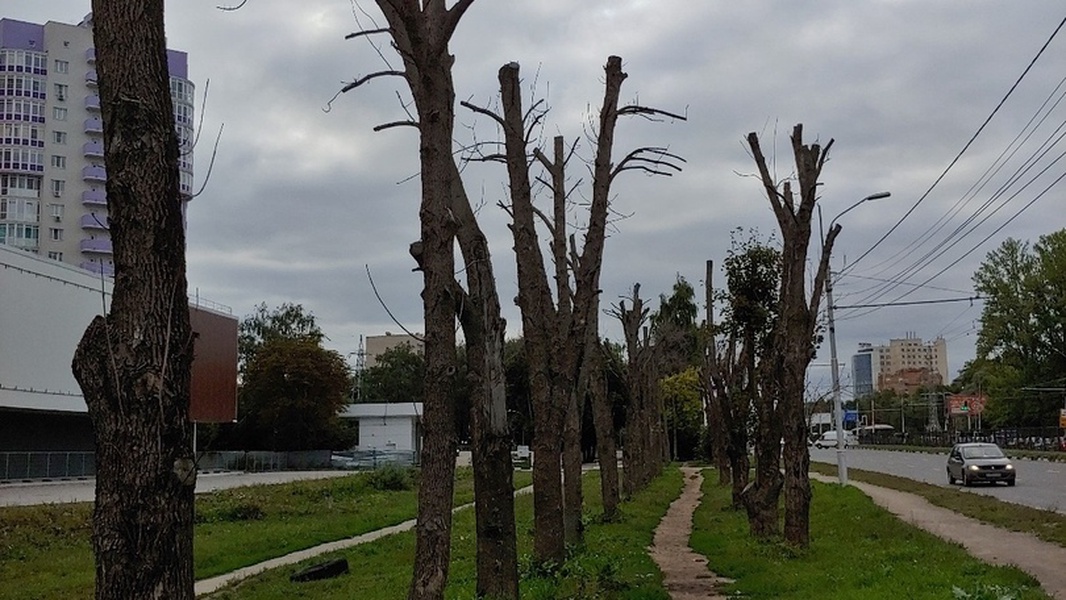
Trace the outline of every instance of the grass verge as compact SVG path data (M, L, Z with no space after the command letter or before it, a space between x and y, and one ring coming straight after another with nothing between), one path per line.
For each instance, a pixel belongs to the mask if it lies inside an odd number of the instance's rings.
M1006 502L990 496L965 492L955 488L944 487L895 476L858 469L848 468L848 474L850 478L870 484L919 495L936 505L1005 529L1032 534L1042 540L1066 547L1066 515L1059 513ZM832 476L836 476L836 465L811 462L810 471Z
M347 538L411 519L417 513L417 492L414 486L402 489L403 473L381 471L336 478L237 488L197 495L194 566L196 579L214 576L321 543ZM0 508L0 582L0 600L92 598L93 594L94 566L91 545L91 503ZM457 505L473 501L473 473L468 469L457 469L455 499ZM515 472L516 487L530 484L529 473Z
M811 546L801 551L780 542L759 542L750 537L745 512L730 509L730 490L716 485L714 476L705 478L703 502L695 515L691 544L694 550L708 557L712 571L737 581L724 591L742 598L838 599L958 599L1032 600L1048 598L1031 576L1015 568L990 566L968 555L960 545L947 543L926 532L902 522L878 506L856 488L835 486L812 482Z
M654 529L683 484L680 472L675 467L653 482L648 489L622 505L623 519L613 523L598 522L597 515L601 514L598 472L588 473L584 481L586 513L586 548L572 550L566 563L550 573L532 566L532 496L523 494L516 501L516 517L521 574L521 597L528 600L587 599L670 600L662 586L660 572L645 550L652 540ZM305 598L319 600L388 600L405 598L412 571L415 538L413 532L404 532L291 567L274 570L224 589L210 597L215 600L276 600ZM476 586L474 520L473 511L461 511L454 518L451 568L446 597L451 600L474 599ZM346 558L351 566L351 573L331 580L292 584L287 578L291 573L312 563L340 557Z

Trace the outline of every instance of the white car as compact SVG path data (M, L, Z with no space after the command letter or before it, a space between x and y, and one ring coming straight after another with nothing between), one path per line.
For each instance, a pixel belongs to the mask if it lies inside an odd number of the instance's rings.
M838 439L836 430L827 430L813 443L815 447L820 449L837 447ZM844 431L844 446L846 447L858 444L857 440L853 432Z

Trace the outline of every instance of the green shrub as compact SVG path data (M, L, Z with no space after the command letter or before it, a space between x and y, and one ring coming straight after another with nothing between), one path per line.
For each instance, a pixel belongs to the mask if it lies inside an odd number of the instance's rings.
M380 491L403 491L412 489L414 486L414 479L410 469L401 467L394 465L385 465L369 473L368 484L373 488Z

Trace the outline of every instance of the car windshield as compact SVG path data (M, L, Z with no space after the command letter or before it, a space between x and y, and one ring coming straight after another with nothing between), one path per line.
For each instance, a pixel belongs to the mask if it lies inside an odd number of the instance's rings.
M978 446L975 447L962 448L962 453L965 458L1002 458L1004 455L998 446Z

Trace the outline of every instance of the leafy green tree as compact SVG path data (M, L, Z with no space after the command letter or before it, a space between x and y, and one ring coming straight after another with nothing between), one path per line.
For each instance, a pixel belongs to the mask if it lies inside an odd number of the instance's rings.
M375 365L364 370L361 381L360 402L385 402L390 403L421 402L423 397L425 365L423 356L406 345L402 345L387 350L377 357Z
M674 460L691 460L697 457L703 428L703 412L700 391L700 375L697 367L689 367L683 371L663 378L659 383L666 413L667 428L671 438L671 447Z
M722 305L720 323L708 333L717 339L717 347L710 347L706 378L708 389L708 417L712 447L718 458L716 462L723 472L729 470L734 507L742 507L742 493L748 487L750 471L749 445L751 432L757 431L758 418L754 410L761 391L759 371L770 349L770 341L777 314L781 261L780 252L759 237L756 231L746 232L738 228L732 234L732 243L724 262L727 288L715 294L715 301ZM762 414L770 412L764 402Z
M1066 367L1066 229L1040 237L1035 245L1009 238L989 254L973 277L975 288L985 299L978 336L976 358L964 368L959 382L970 391L980 390L990 394L987 419L996 425L1036 426L1053 424L1062 400L1058 395L1036 393L1022 388L1061 385Z
M242 374L263 343L277 338L292 339L305 338L316 343L322 342L325 336L317 324L313 314L306 311L301 304L285 303L270 311L264 302L255 306L253 314L241 320L238 332L238 364Z
M682 277L678 275L670 297L660 294L660 308L650 316L652 338L665 373L674 374L700 362L699 339L697 322L698 308L695 302L695 293L693 287Z
M240 394L237 434L245 448L284 451L331 448L338 449L350 446L354 441L337 415L348 402L350 375L348 366L339 353L324 348L316 341L308 337L287 338L273 337L264 342L247 365Z

